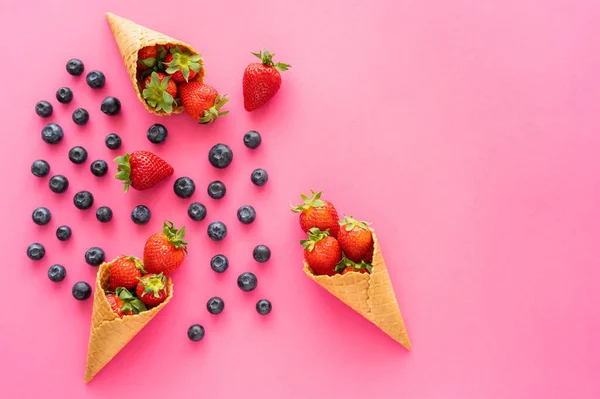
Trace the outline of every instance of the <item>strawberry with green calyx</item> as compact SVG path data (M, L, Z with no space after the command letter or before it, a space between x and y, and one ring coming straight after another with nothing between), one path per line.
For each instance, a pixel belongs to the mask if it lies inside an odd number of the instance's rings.
M308 239L300 241L304 248L304 256L306 261L316 275L334 275L336 265L342 260L342 252L337 239L329 235L329 230L322 231L317 228L311 228L308 232Z
M146 306L140 299L135 297L129 290L123 287L118 287L114 292L123 303L121 309L124 315L129 312L133 312L135 314L148 310Z
M175 98L177 95L177 86L170 76L162 73L152 72L150 76L145 79L143 87L142 95L146 102L157 111L163 111L166 113L171 113L176 105Z
M372 260L373 242L372 234L367 222L358 221L351 216L345 216L344 220L340 221L339 223L341 227L337 238L342 249L347 258L355 262L360 262L363 260Z
M122 309L124 304L123 299L122 301L120 297L113 293L107 293L106 298L108 302L111 307L112 311L116 314L121 318L125 315L132 315L136 314L132 311L129 311L124 313Z
M148 189L160 183L174 173L173 167L156 155L148 151L135 151L130 154L126 154L113 159L118 165L116 179L124 181L124 192L127 192L130 186L137 190L143 190Z
M243 79L243 96L245 109L250 112L259 108L265 104L272 98L273 98L280 88L281 84L281 78L280 71L286 71L291 65L280 63L274 63L272 59L275 54L270 53L267 49L258 53L251 53L262 60L260 63L252 63L247 66L244 72Z
M206 84L199 82L190 82L179 85L179 93L181 101L187 113L201 124L206 124L214 122L217 118L227 115L229 111L221 111L221 109L228 101L226 95L220 95L215 88Z
M147 239L144 248L144 267L150 273L158 274L162 273L167 275L178 269L183 262L187 253L187 241L184 240L185 234L185 225L178 230L171 221L164 221L163 232L154 234Z
M302 230L306 232L315 227L323 231L328 229L333 237L337 237L340 229L338 221L339 218L336 210L333 204L328 201L321 199L322 192L315 193L312 189L311 192L311 198L301 193L300 195L304 202L302 204L295 206L291 205L292 212L296 213L300 213L299 219Z
M202 66L202 56L199 54L192 54L188 49L177 46L174 48L170 49L170 51L166 56L163 62L166 68L166 73L170 74L176 82L188 82L194 79Z
M137 61L138 69L143 71L146 70L151 69L155 67L157 63L158 53L158 46L154 45L155 46L148 46L143 48L138 51L138 59Z
M335 272L343 275L351 272L368 273L372 273L372 264L365 262L366 261L354 262L347 258L345 258L337 264L335 268Z
M168 295L167 280L163 273L157 274L147 274L140 278L139 277L139 282L136 288L136 294L141 301L148 306L155 306L160 304L166 299Z
M146 272L142 263L139 259L132 256L120 256L113 261L109 272L109 286L112 291L114 291L119 287L123 287L129 289L134 289L138 283L138 278L143 276Z

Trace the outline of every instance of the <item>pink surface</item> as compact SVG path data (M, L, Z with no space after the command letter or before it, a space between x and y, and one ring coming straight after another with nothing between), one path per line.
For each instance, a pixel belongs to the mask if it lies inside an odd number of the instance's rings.
M157 1L40 2L3 0L0 33L7 45L2 68L2 197L3 309L0 321L0 384L6 397L101 398L134 394L139 397L274 398L600 398L600 245L600 165L598 161L600 100L600 3L594 0L442 1L316 1L292 2L259 1L199 2L180 0L172 11ZM143 242L167 218L188 227L191 255L174 277L177 292L171 304L87 386L82 384L92 301L78 302L71 297L71 285L80 279L93 283L96 270L83 262L85 249L101 245L111 258L122 253L141 254ZM301 232L287 206L310 188L323 189L340 211L374 223L414 346L410 353L302 275ZM195 45L205 56L209 82L230 96L230 115L211 127L199 126L185 116L162 119L148 114L134 96L104 15L108 10ZM122 195L120 185L110 177L98 179L89 174L89 162L77 168L67 160L68 148L79 144L89 149L90 160L113 157L102 141L111 130L123 135L123 150L152 149L175 165L175 177L151 192ZM241 99L241 72L261 45L277 53L277 60L293 64L275 101L254 115L244 112ZM208 219L193 224L185 214L189 201L176 198L171 187L176 176L191 176L199 187L193 198L208 205ZM39 99L51 100L67 137L53 148L39 140L44 121L32 111ZM96 92L65 72L64 63L73 56L106 73L107 87ZM50 161L52 173L64 173L72 182L66 195L54 195L46 182L29 174L30 163L39 157ZM99 225L92 212L76 211L71 196L80 189L92 190L98 205L111 205L116 217L107 225ZM206 159L209 148L218 141L231 145L236 159L228 170L213 171ZM163 122L171 133L164 147L151 146L144 135L148 125ZM123 103L122 116L109 119L98 110L105 95L117 95ZM257 272L260 288L246 295L236 287L236 275L247 270ZM222 220L231 228L225 242L211 243L205 233L209 221ZM150 225L138 228L129 219L130 210L142 202L154 212ZM52 224L39 228L30 221L31 210L43 204L53 210ZM246 202L257 208L257 223L241 228L235 210ZM242 146L242 134L252 128L263 133L263 146L253 153ZM228 194L220 203L207 197L206 185L216 178L226 182ZM209 259L219 251L229 256L232 267L222 276L209 269ZM261 242L272 247L273 259L262 266L253 261L250 250ZM24 249L35 240L47 246L47 256L38 263L27 260ZM65 282L53 285L45 275L52 263L63 263L69 271ZM215 294L225 298L226 311L217 318L206 313L205 301ZM250 184L249 173L258 166L270 172L269 184L260 190ZM90 109L91 122L81 129L73 124L69 115L78 105ZM65 84L75 91L75 101L66 107L55 102L54 91ZM202 323L208 332L202 343L189 342L185 332L192 323ZM270 317L260 318L253 307L259 297L271 298L275 307ZM73 227L73 240L60 244L53 235L56 227L66 223Z

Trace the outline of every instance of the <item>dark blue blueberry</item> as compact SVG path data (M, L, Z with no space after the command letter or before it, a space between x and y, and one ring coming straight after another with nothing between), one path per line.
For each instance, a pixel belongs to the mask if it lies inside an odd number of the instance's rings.
M60 282L64 280L66 276L66 271L65 267L59 264L55 264L50 267L48 271L48 276L51 281L56 282Z
M64 225L57 228L56 233L58 240L62 241L66 241L70 239L72 235L72 231L70 227Z
M93 162L92 162L90 166L90 171L91 169L92 174L98 177L101 177L106 175L108 171L108 165L106 161L102 160L97 160Z
M267 172L263 169L258 168L254 170L251 175L251 182L257 186L262 186L266 184L268 180L268 176Z
M44 177L49 174L50 168L49 163L45 161L40 159L33 162L31 166L31 171L34 176L40 177Z
M51 220L51 213L49 209L44 207L38 207L33 211L32 215L32 219L35 224L40 225L44 225L48 224Z
M82 108L78 108L73 111L72 118L73 122L78 125L81 126L85 125L89 120L89 115L88 111Z
M47 123L42 130L41 134L43 141L49 144L57 144L63 139L64 135L63 128L62 130L61 126L55 123Z
M207 191L209 196L214 199L220 199L224 197L226 193L226 188L225 184L220 181L212 181L208 186L208 187Z
M59 102L63 104L67 104L71 102L73 98L73 93L71 89L67 87L62 87L58 89L56 93L56 97Z
M238 209L237 213L237 217L240 222L244 224L250 224L254 221L256 217L256 213L255 209L251 206L247 205L243 205Z
M45 249L43 245L39 243L33 243L28 246L27 251L27 256L32 260L41 260L45 255Z
M90 208L93 204L94 200L93 196L90 192L86 191L80 191L75 194L75 195L73 199L74 204L78 209L82 210L86 210Z
M55 175L50 178L49 183L49 187L52 192L59 194L63 193L67 190L69 186L69 182L67 178L65 176L61 175Z
M81 281L74 284L72 290L72 294L75 299L82 301L88 299L91 295L92 291L91 287L88 283Z
M225 272L228 268L228 261L227 257L221 254L220 254L213 256L210 263L211 265L211 269L216 272L221 273Z
M101 248L97 247L91 247L86 251L85 256L85 261L91 266L98 266L104 262L105 260L105 253Z
M208 312L214 315L220 314L224 309L224 302L222 298L218 297L211 297L207 302L207 308Z
M176 180L174 184L174 191L177 196L181 198L189 198L194 194L195 190L195 184L191 178L187 177L181 177Z
M101 104L101 108L100 108L103 113L107 115L112 116L119 114L121 109L121 103L119 99L110 95L103 100Z
M233 153L230 147L224 144L217 144L210 149L208 158L211 165L217 168L222 169L227 167L231 164L233 157Z
M87 160L88 154L84 147L78 146L74 146L76 147L71 148L68 155L71 162L75 164L80 164L84 163Z
M198 202L194 202L189 205L188 210L188 215L192 220L196 221L200 221L204 220L207 214L207 210L205 206L202 204Z
M215 241L220 241L224 239L227 233L227 228L225 224L219 221L217 221L209 224L207 231L210 238Z
M51 116L53 112L53 108L51 104L47 101L43 100L37 103L35 108L35 112L36 112L38 116L45 118Z
M84 65L82 61L78 59L74 58L68 61L66 65L66 69L68 73L74 76L79 76L83 73L84 69Z
M105 83L105 77L103 73L99 71L95 70L93 70L88 73L86 77L86 81L89 86L94 89L98 89L104 87Z
M259 147L262 141L261 136L257 131L252 130L250 131L249 131L245 134L243 139L245 146L251 149L255 149Z
M113 214L112 209L106 206L100 206L96 211L96 219L102 223L106 223L112 220Z
M134 223L139 225L143 225L149 222L149 221L151 217L151 212L147 206L143 205L138 205L132 210L131 214L131 218Z
M119 149L122 143L120 136L115 133L111 133L106 136L105 141L106 146L110 149L113 150Z
M258 245L254 248L253 253L253 258L258 262L262 263L266 262L270 259L271 255L271 251L270 250L267 246L263 245Z
M153 124L148 128L147 135L148 140L152 143L156 144L160 144L166 141L168 134L168 130L164 125L160 124Z
M257 279L256 275L250 272L245 272L241 274L240 274L237 280L237 284L239 288L243 291L248 292L254 290L257 286Z
M189 339L195 342L199 341L203 339L205 334L205 328L198 324L193 324L195 325L190 326L187 333Z
M257 312L261 315L266 315L270 313L272 309L272 305L270 301L266 299L261 299L256 303L256 308Z

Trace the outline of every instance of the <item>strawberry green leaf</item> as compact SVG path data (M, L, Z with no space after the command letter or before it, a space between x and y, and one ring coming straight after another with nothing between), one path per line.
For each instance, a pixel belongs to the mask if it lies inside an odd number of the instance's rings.
M138 60L139 63L148 68L151 68L155 66L156 62L156 58L148 58L144 59Z
M311 192L311 197L306 196L308 195L300 194L303 201L302 205L292 206L292 212L299 213L312 207L318 208L326 206L326 202L320 199L322 194L322 192L315 193L312 189Z
M202 56L199 54L193 54L187 49L180 49L178 46L170 50L173 57L171 61L165 64L167 67L166 72L169 74L174 74L180 70L186 82L189 80L190 71L199 72L202 65Z
M279 71L284 71L288 70L291 66L292 65L281 63L274 63L272 59L275 55L276 54L270 52L267 50L262 50L261 52L257 53L252 53L252 54L261 59L262 64L273 67Z
M219 117L227 115L230 111L220 111L223 106L229 101L226 95L217 95L217 96L213 105L210 109L204 111L204 115L199 119L199 123L204 124L208 124L213 122Z
M352 231L354 228L359 227L365 229L369 229L369 223L367 222L362 221L358 221L352 216L346 216L345 214L345 218L343 220L339 221L340 226L345 226L345 230L348 231Z
M114 161L118 164L117 170L117 174L115 176L117 180L122 180L124 185L123 189L126 194L131 184L130 175L131 170L129 162L130 154L126 154L123 156L115 157Z
M182 248L186 254L187 252L187 241L184 240L185 234L185 225L180 229L175 228L173 223L169 221L165 221L163 227L163 233L167 238L177 249Z
M142 92L142 95L146 102L157 111L163 111L167 114L172 112L174 100L171 94L166 91L170 77L165 77L161 80L157 72L153 72L149 81Z

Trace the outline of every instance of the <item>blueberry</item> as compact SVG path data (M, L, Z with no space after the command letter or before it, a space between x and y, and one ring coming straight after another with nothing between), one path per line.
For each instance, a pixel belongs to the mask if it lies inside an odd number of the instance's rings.
M263 169L256 169L252 172L251 177L251 182L257 186L262 186L266 184L268 180L268 176L267 172Z
M211 297L207 302L207 308L208 312L214 315L220 314L224 309L224 302L222 298L218 297Z
M83 73L84 69L84 65L82 61L78 59L74 58L68 61L66 65L66 69L68 73L74 76L79 76Z
M207 214L207 212L206 207L202 204L198 202L194 202L189 205L188 210L188 215L192 220L196 221L200 221L204 220Z
M72 231L70 227L69 227L65 225L58 227L56 231L56 237L61 241L66 241L70 239L72 235Z
M224 197L226 193L226 186L220 181L214 181L209 184L209 185L207 190L210 197L214 199L220 199Z
M75 194L73 200L75 207L81 210L86 210L90 208L93 204L94 200L93 196L90 192L86 191L80 191Z
M31 171L34 176L40 177L44 177L49 174L50 168L49 163L45 161L40 159L33 162L31 166Z
M82 108L78 108L73 111L72 118L73 122L78 125L81 126L85 125L89 120L89 115L88 111Z
M32 260L41 260L45 255L45 249L43 245L39 243L33 243L28 246L27 251L27 256Z
M32 219L35 224L40 225L45 225L49 223L51 219L51 214L50 210L44 207L38 207L33 211L32 215Z
M67 104L71 102L73 98L73 93L71 89L67 87L62 87L58 89L56 93L56 97L59 102L63 104Z
M205 328L198 324L193 324L195 325L190 326L187 333L189 339L195 342L199 341L203 339L205 334Z
M51 281L56 282L60 282L64 280L66 276L66 271L65 267L59 264L55 264L50 267L48 271L48 276Z
M97 160L93 162L92 162L90 166L91 173L97 177L101 177L106 175L108 171L108 165L106 161L102 160Z
M110 221L112 219L113 215L112 209L106 206L100 206L96 211L96 219L102 223L106 223Z
M251 149L255 149L259 147L262 141L261 136L257 131L252 130L247 132L244 136L243 140L246 147Z
M228 261L227 257L221 254L220 254L213 256L210 263L211 265L211 269L216 272L221 273L225 272L228 268Z
M255 209L251 206L247 205L243 205L238 209L237 213L237 217L240 222L244 224L250 224L254 221L256 217L256 213Z
M49 144L57 144L63 139L64 135L63 128L62 130L61 126L55 123L47 123L42 130L41 134L43 141Z
M104 262L105 260L105 253L101 248L97 247L91 247L86 251L85 256L85 261L91 266L98 266Z
M67 178L65 176L61 175L55 175L50 178L49 183L49 187L52 192L59 194L63 193L67 190L69 186L69 182Z
M91 295L92 291L91 287L88 283L81 281L76 283L75 283L72 288L72 294L75 299L82 301L88 299Z
M239 288L243 291L248 292L254 290L257 286L257 280L256 275L250 272L245 272L241 274L240 274L237 280L237 284Z
M113 150L119 149L122 143L120 136L115 133L111 133L106 136L105 141L106 146L110 149Z
M132 210L131 214L131 218L134 223L138 225L143 225L149 222L149 221L151 217L151 212L147 206L143 205L138 205Z
M103 73L99 71L95 70L93 70L88 73L86 77L86 81L89 86L94 89L98 89L104 87L105 83L105 77Z
M87 160L88 154L84 147L78 146L74 146L76 147L71 148L69 152L69 160L75 164L81 164L83 163Z
M261 299L256 303L256 308L257 312L261 315L266 315L270 313L272 309L272 305L270 301L266 299Z
M166 141L168 134L168 130L164 125L160 124L154 124L149 127L147 133L147 137L150 142L154 144L160 144Z
M110 95L103 100L101 104L101 108L100 108L103 113L107 115L112 116L119 114L121 109L121 103L119 99Z
M187 177L181 177L176 180L174 184L174 191L177 196L181 198L189 198L194 194L195 190L195 184L191 178Z
M258 262L262 263L266 262L270 259L271 255L271 251L270 250L267 246L263 245L258 245L254 248L253 253L253 258Z
M220 241L224 239L227 233L227 228L225 224L219 221L217 221L209 224L207 231L210 238L215 241Z
M38 116L45 118L51 116L53 112L53 108L51 104L47 101L43 100L37 103L35 108L35 112L36 112Z
M217 144L210 149L208 158L211 165L215 167L220 169L228 167L231 163L233 158L233 153L230 147L224 144Z

